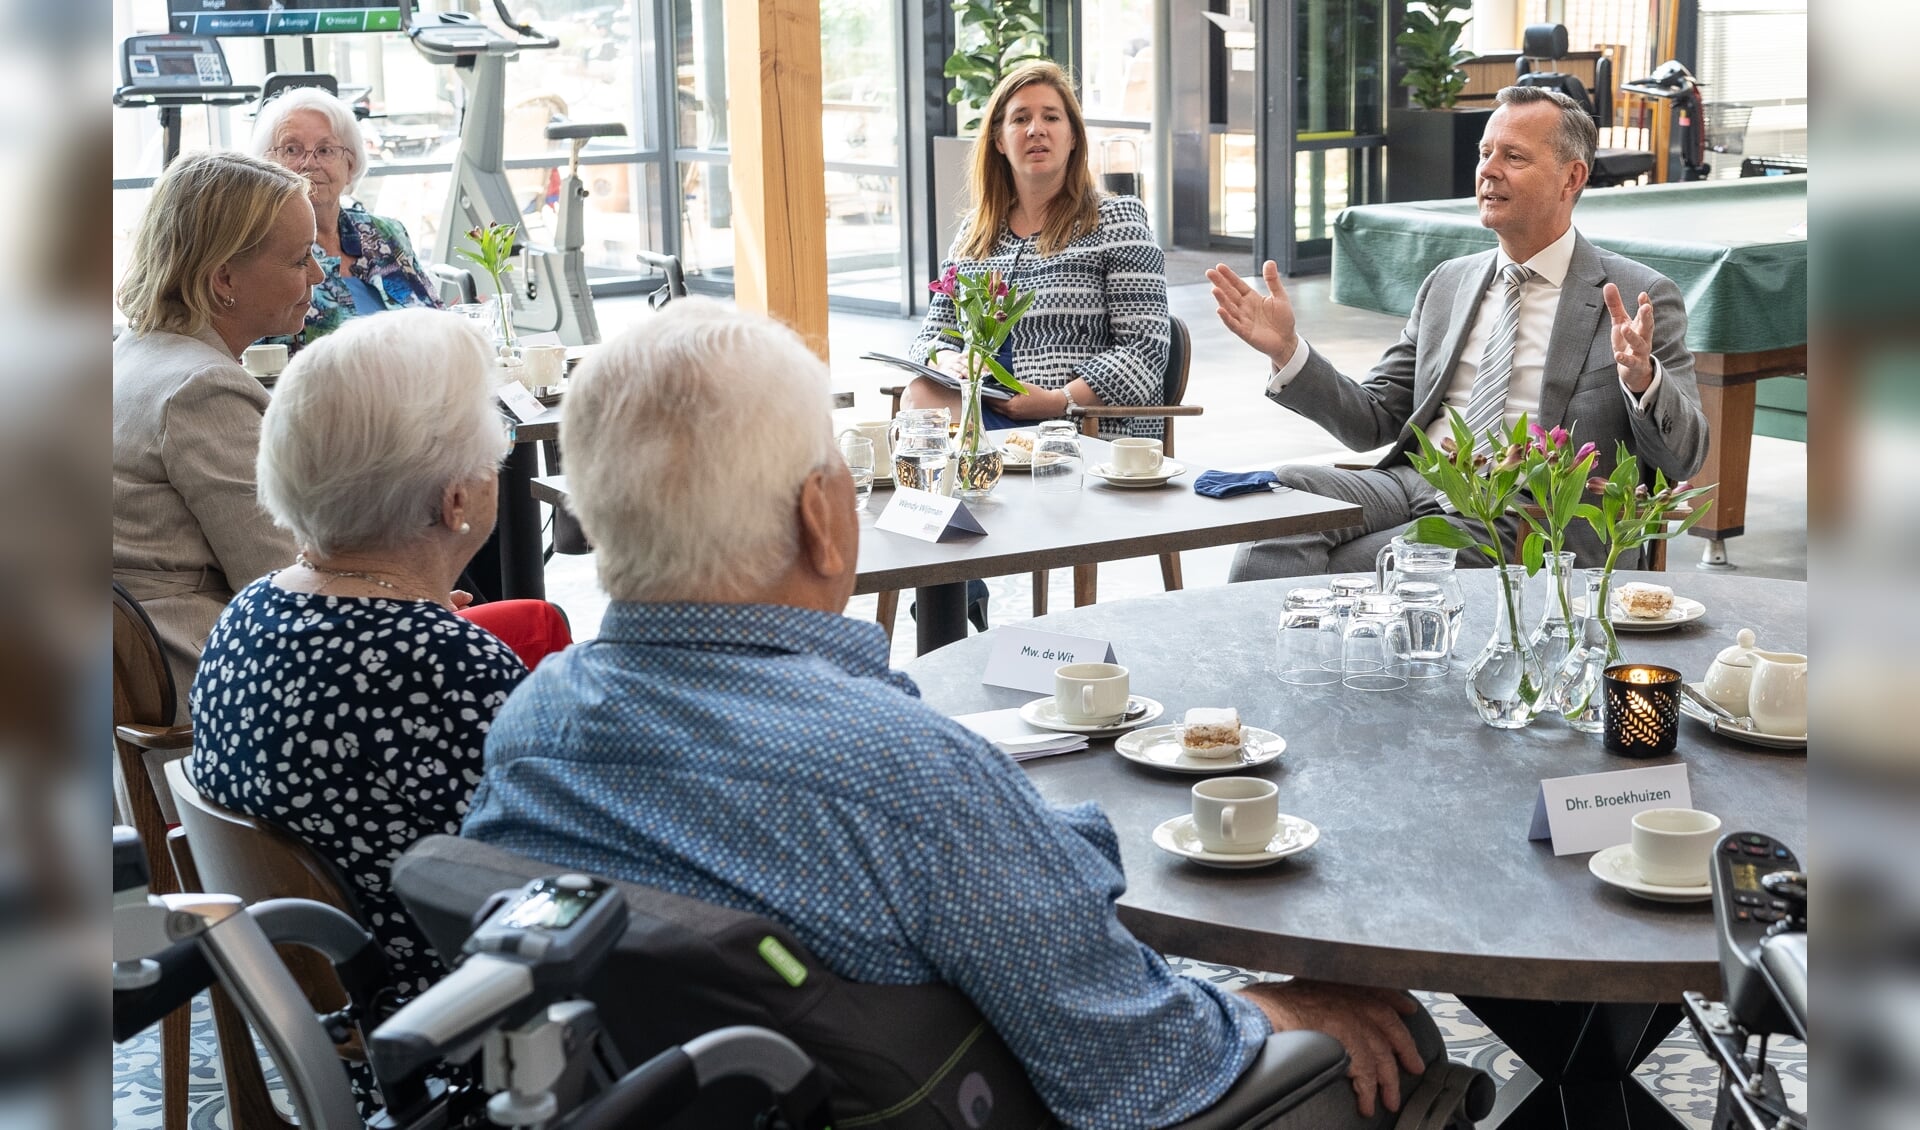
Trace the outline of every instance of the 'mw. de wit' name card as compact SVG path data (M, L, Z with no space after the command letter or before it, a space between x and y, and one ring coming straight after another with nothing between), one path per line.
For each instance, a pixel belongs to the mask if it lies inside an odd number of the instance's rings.
M1060 665L1081 662L1116 662L1111 642L1095 638L1066 635L1007 625L997 630L982 681L986 684L1050 695L1055 691L1054 672Z
M956 534L967 533L984 535L986 531L958 497L950 497L910 488L896 487L891 500L875 522L875 529L897 533L928 542L938 542Z
M1692 808L1686 764L1675 764L1541 780L1528 836L1529 840L1551 839L1556 856L1592 852L1631 840L1633 818L1640 811L1657 808Z

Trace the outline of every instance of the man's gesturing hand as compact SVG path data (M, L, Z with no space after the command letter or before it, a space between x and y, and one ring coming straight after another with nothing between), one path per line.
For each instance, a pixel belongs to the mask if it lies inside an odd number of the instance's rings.
M1654 329L1654 310L1647 292L1639 293L1637 312L1629 319L1620 291L1614 283L1606 283L1602 293L1612 319L1611 339L1620 379L1635 394L1644 393L1653 380L1652 344Z
M1206 272L1221 320L1231 332L1270 358L1276 368L1284 366L1292 357L1298 346L1294 311L1282 285L1276 264L1270 260L1264 264L1263 275L1268 294L1263 296L1223 263Z
M1370 1118L1374 1113L1376 1092L1389 1111L1398 1111L1401 1099L1397 1066L1412 1074L1421 1074L1425 1066L1410 1033L1400 1016L1413 1014L1419 1006L1403 992L1297 979L1279 983L1257 983L1241 994L1261 1008L1276 1031L1315 1030L1330 1034L1342 1044L1351 1058L1348 1074L1357 1098L1359 1115Z

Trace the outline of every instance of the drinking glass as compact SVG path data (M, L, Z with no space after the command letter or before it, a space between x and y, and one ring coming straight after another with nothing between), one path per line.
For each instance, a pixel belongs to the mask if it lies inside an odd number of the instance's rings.
M1333 610L1337 617L1339 627L1342 631L1350 619L1356 602L1360 595L1374 591L1376 586L1372 577L1355 574L1334 577L1329 584ZM1341 660L1337 657L1331 661L1329 669L1337 672L1344 670Z
M1049 492L1072 492L1082 489L1084 458L1078 433L1073 424L1067 421L1048 421L1041 424L1035 444L1031 473L1039 490Z
M875 476L875 456L873 443L870 439L850 433L839 437L839 449L849 468L856 494L856 512L866 512Z
M951 451L949 415L945 408L903 410L894 418L889 435L894 460L895 482L902 487L938 493Z
M1324 686L1340 681L1341 635L1340 618L1334 609L1332 591L1323 587L1303 587L1287 592L1278 631L1275 672L1281 682L1302 686Z
M1391 594L1369 592L1359 595L1342 634L1342 685L1350 689L1369 691L1387 691L1403 689L1408 685L1404 657L1410 649L1407 624L1400 601Z
M1437 582L1400 581L1393 590L1393 595L1399 599L1407 627L1408 651L1403 657L1405 674L1411 679L1435 678L1446 674L1449 668L1448 657L1451 647L1453 614L1444 587Z

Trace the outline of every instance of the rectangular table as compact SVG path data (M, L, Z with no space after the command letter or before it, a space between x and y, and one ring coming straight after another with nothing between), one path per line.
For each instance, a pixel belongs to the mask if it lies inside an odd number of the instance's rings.
M914 588L918 605L917 654L924 654L966 636L965 589L968 580L1183 551L1297 533L1316 532L1360 524L1358 506L1298 491L1252 494L1219 501L1194 494L1191 484L1203 468L1184 461L1185 473L1161 488L1113 488L1089 475L1081 491L1055 494L1037 491L1030 474L1007 473L989 499L970 507L989 533L933 544L873 529L874 520L890 499L889 490L876 490L862 519L855 594ZM556 505L567 498L565 476L551 476L533 480L533 497ZM1101 461L1108 446L1103 441L1084 439L1089 465Z
M1695 354L1696 380L1709 426L1709 452L1695 485L1720 484L1711 511L1689 532L1709 540L1704 564L1725 564L1724 540L1743 532L1757 381L1767 377L1805 374L1807 337L1807 178L1794 176L1588 190L1576 208L1573 222L1591 242L1662 272L1681 289L1689 314L1687 345ZM1420 283L1439 262L1494 247L1497 237L1481 225L1473 199L1359 206L1341 212L1334 223L1333 298L1339 303L1401 316L1409 313Z

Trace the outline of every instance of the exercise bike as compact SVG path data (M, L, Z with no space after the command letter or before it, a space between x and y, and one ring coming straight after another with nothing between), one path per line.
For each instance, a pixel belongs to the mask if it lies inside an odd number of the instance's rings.
M493 0L496 13L513 35L502 34L468 12L406 13L405 28L416 49L431 63L452 67L465 92L447 200L435 242L435 260L451 264L466 232L492 224L520 224L522 215L509 184L504 158L505 64L523 51L557 49L560 41L514 19L503 0ZM555 247L540 247L521 240L519 266L505 300L512 306L514 327L523 332L555 332L566 346L598 344L600 335L589 286L584 251L584 205L589 193L580 176L581 151L592 138L626 136L624 123L558 122L546 126L547 139L571 142L571 155L558 197Z
M378 944L358 922L331 906L299 899L274 899L246 907L234 896L207 894L150 895L141 840L131 827L113 828L113 1038L128 1040L217 981L230 994L279 1067L299 1123L307 1130L443 1130L483 1111L494 1125L546 1130L602 1130L664 1123L710 1084L743 1076L765 1085L770 1102L756 1125L785 1130L826 1130L829 1088L815 1063L784 1035L762 1028L738 1026L705 1033L626 1072L590 1001L576 999L627 929L627 905L610 883L580 874L553 875L498 894L482 909L455 971L375 1026L363 1042L387 1107L363 1121L336 1046L374 1021L385 962ZM351 1000L346 1010L318 1018L273 947L277 942L304 945L331 959ZM481 1087L449 1083L450 1069L478 1055Z

